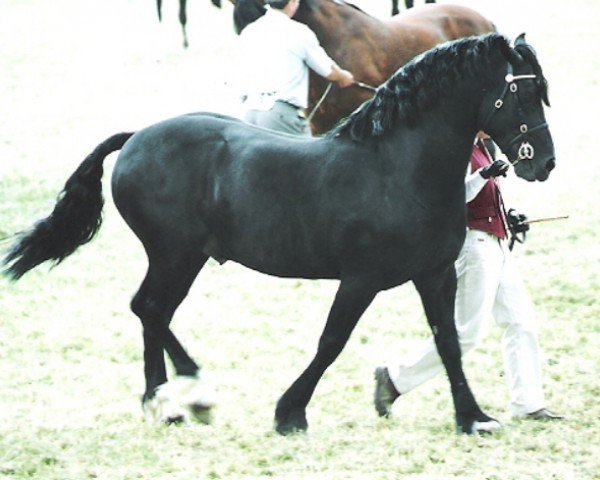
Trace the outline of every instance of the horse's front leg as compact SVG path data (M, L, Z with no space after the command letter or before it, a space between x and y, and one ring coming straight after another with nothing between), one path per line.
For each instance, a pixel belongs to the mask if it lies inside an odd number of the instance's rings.
M346 344L355 326L363 313L372 301L377 292L369 282L355 279L342 280L329 314L326 325L319 342L317 352L314 358L307 368L279 399L275 413L275 429L282 435L307 430L306 409L318 382L327 368L333 363Z
M461 353L454 317L454 308L457 282L454 264L450 265L435 274L413 281L421 297L429 324L433 332L436 346L447 373L455 406L457 430L462 433L472 434L489 432L499 429L500 425L497 421L483 413L477 403L469 387L462 368Z

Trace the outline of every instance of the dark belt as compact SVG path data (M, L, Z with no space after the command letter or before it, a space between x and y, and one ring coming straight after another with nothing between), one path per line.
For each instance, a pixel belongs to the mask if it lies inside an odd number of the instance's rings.
M301 118L306 119L306 116L303 108L296 105L290 102L283 100L276 100L276 102L281 103L295 110L296 110L298 117Z

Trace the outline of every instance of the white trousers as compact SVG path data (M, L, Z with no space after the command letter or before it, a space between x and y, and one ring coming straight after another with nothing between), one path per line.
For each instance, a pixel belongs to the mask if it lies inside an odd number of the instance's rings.
M486 233L475 230L469 230L463 247L455 264L458 282L456 298L455 319L461 350L464 355L478 343L485 333L487 320L491 314L499 326L504 329L503 344L504 367L510 395L510 408L513 416L521 416L545 407L542 385L541 362L542 354L539 347L535 322L535 310L504 243ZM389 375L398 391L404 394L444 370L432 337L424 342L403 358L399 364L388 365Z

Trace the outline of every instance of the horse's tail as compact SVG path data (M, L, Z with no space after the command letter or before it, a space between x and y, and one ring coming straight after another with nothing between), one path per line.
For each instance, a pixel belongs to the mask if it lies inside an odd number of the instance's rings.
M46 218L39 221L28 231L23 233L10 250L3 262L7 267L4 273L12 279L17 280L27 272L47 260L53 260L56 265L72 253L80 246L88 242L95 236L101 225L103 203L102 188L103 162L106 156L115 151L120 150L133 133L121 133L112 136L97 146L94 150L80 165L67 181L51 214Z

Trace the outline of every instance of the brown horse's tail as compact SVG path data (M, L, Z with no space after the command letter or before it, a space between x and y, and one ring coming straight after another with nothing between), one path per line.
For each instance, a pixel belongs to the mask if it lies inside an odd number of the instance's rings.
M90 241L100 228L102 221L102 210L104 202L102 191L103 160L110 153L121 149L133 133L121 133L112 136L97 146L94 150L80 165L67 181L52 212L48 217L37 222L28 232L24 232L12 247L3 262L7 267L4 273L12 279L17 280L27 272L47 260L53 260L56 265L72 253L80 246Z

